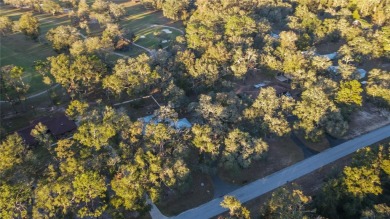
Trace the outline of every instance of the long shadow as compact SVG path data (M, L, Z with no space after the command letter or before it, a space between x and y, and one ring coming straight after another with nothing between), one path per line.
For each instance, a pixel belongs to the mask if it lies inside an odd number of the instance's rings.
M347 141L347 140L335 138L329 135L330 134L325 134L325 136L327 139L330 145L330 147L333 147L343 143Z
M294 143L302 149L304 156L305 159L310 157L319 153L319 152L316 151L308 147L293 133L292 133L290 137L294 142Z
M217 198L227 194L241 187L240 185L235 185L224 181L216 174L212 176L212 180L214 188L214 197L212 198Z

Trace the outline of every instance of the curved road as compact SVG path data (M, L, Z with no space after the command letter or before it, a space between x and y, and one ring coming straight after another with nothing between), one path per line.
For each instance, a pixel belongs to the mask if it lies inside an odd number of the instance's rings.
M284 169L242 187L226 195L232 195L239 199L242 203L246 202L266 193L286 184L287 181L292 181L311 172L352 153L359 149L377 142L389 137L390 137L390 125L388 125L355 138L337 146L326 150L320 153ZM220 206L220 203L224 197L220 197L212 200L198 207L191 209L171 218L178 219L207 219L219 215L227 210ZM169 218L164 216L153 206L151 214L154 219L165 218Z

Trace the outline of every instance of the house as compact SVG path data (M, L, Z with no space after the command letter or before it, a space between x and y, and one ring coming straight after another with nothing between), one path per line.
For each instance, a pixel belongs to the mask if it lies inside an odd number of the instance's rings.
M275 39L279 39L281 37L277 34L272 32L271 31L270 36Z
M318 56L329 59L329 60L333 60L337 58L338 53L336 52L331 53L322 55L317 54L319 55Z
M289 94L289 90L287 88L277 84L273 84L266 87L270 87L274 88L275 91L277 96L279 97L283 95L292 96L290 95Z
M339 66L330 66L330 68L329 66L327 70L332 73L336 74L339 73Z
M294 77L288 74L278 73L275 77L278 81L283 82L290 83L292 80L293 78Z
M169 124L169 126L174 128L177 130L181 130L192 127L192 124L185 118L180 119L176 121L175 121L168 119L165 121L156 120L154 115L151 115L137 119L140 121L145 125L150 124L150 123L155 124L163 122L165 122Z
M362 78L366 77L367 73L367 71L363 69L356 69L355 73L358 74L359 79L364 79ZM339 66L330 66L328 69L328 71L334 74L338 74L339 72Z
M363 69L357 69L356 71L359 75L359 79L364 79L362 78L366 77L367 71Z
M27 145L33 146L37 144L38 143L36 139L30 134L31 132L39 122L46 126L48 130L47 133L51 134L54 138L59 139L65 135L70 133L76 129L77 127L76 123L68 118L65 114L58 114L58 115L51 117L47 116L36 120L32 122L29 126L22 129L16 132L22 137L22 138Z
M263 81L265 82L261 82L259 83L254 85L254 88L260 88L265 86L269 84L271 82L269 81Z

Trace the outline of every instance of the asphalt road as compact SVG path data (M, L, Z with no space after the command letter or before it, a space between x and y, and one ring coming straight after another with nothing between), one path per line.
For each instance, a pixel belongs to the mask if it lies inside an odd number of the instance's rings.
M286 184L287 181L292 181L313 171L325 165L337 160L354 152L359 149L377 142L389 137L390 137L390 125L389 125L376 130L360 136L344 143L329 149L277 172L261 179L257 180L230 193L227 195L232 195L239 199L242 203L246 202L266 193ZM169 217L176 219L207 219L219 215L227 210L219 206L223 198L224 197L220 197L212 200L198 207L186 211L174 217ZM161 218L156 215L154 215L154 219ZM162 219L167 217L161 215Z

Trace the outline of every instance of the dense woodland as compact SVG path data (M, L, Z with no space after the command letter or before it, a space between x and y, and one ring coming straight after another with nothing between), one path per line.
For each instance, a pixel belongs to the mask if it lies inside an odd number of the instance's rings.
M66 115L80 124L72 138L58 140L57 145L43 124L38 124L31 133L40 143L34 149L26 145L17 133L4 135L0 147L0 218L51 218L96 217L127 218L148 212L150 205L146 202L149 198L155 203L163 202L165 193L182 194L190 188L194 172L213 173L222 170L234 173L248 167L255 161L266 158L269 147L267 140L290 135L294 131L303 133L307 139L314 142L326 134L339 139L349 130L350 114L370 103L380 108L390 108L390 67L377 66L369 70L363 80L357 70L367 63L390 63L390 2L385 0L201 0L141 0L145 7L151 10L162 10L164 16L184 24L185 34L168 47L135 57L121 58L113 62L108 54L127 49L135 37L130 27L122 27L118 24L127 12L118 4L106 1L64 0L60 3L74 10L70 13L71 25L59 26L48 31L44 39L58 54L43 60L36 60L35 69L42 76L46 84L60 84L73 100L66 107ZM389 146L376 149L364 149L350 167L346 167L341 175L326 182L320 193L312 200L297 189L280 189L261 211L265 218L296 218L321 216L331 218L386 218L389 214ZM292 96L278 95L273 87L262 88L256 98L234 92L234 87L252 76L273 76L284 75L291 80L289 85L296 95ZM1 92L8 102L22 102L29 87L22 79L24 68L14 65L1 66ZM113 105L123 98L132 99L157 93L160 97L161 107L153 113L153 123L145 124L132 117L132 113ZM39 23L32 12L25 12L18 21L0 16L0 33L2 37L12 37L12 33L21 31L31 40L39 41ZM6 4L17 7L26 6L36 12L55 14L63 10L57 1L2 0ZM232 197L227 197L221 205L230 209L231 218L249 218L249 211L245 209ZM338 44L337 59L333 60L317 54L316 47L325 43ZM169 124L185 116L194 124L191 129L177 129ZM96 21L104 30L98 35L89 36L91 20ZM329 72L330 66L339 66L336 73Z

